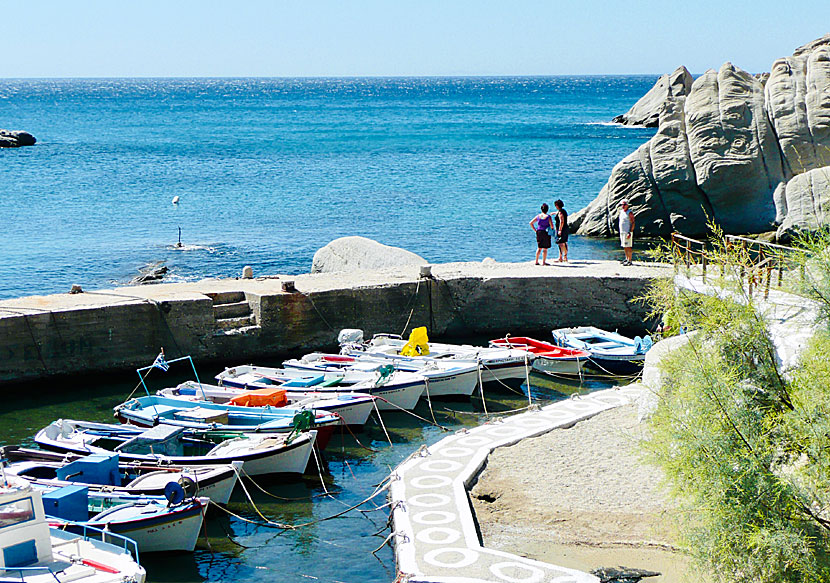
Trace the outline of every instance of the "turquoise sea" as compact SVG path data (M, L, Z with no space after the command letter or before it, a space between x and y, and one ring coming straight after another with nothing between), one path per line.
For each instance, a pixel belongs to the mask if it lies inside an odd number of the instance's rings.
M614 115L624 112L655 83L652 76L584 77L456 78L236 79L102 79L0 80L0 128L28 130L39 139L35 147L0 151L2 210L0 214L0 298L67 291L74 282L88 289L125 283L146 263L165 260L175 281L240 274L242 266L252 264L255 274L308 272L314 251L338 236L361 235L411 250L435 262L492 258L505 262L531 259L536 245L528 224L541 203L561 198L572 213L596 197L614 164L649 138L654 130L625 128L607 123ZM606 256L618 251L605 241L572 239L572 258ZM172 248L181 226L184 251Z

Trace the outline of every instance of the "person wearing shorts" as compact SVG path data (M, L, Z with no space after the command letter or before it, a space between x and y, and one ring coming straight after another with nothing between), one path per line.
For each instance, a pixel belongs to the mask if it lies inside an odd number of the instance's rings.
M628 201L624 199L621 202L619 217L619 228L621 245L625 254L625 258L621 264L628 266L632 265L633 255L633 233L635 225L635 218L633 213L630 209Z
M559 248L559 257L556 262L568 262L568 245L567 245L569 233L568 214L565 210L562 200L555 200L554 205L557 210L555 217L556 227L556 242Z
M535 264L539 266L539 259L540 251L542 254L542 265L551 265L546 262L548 250L551 246L551 236L548 231L550 228L552 231L553 221L551 215L547 214L549 207L544 202L541 206L541 213L533 218L530 222L531 228L535 231L537 243L537 247Z

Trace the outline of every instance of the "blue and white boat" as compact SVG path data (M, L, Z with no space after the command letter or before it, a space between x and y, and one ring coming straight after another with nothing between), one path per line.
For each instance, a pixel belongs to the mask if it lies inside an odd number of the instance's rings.
M40 447L54 451L75 453L80 455L118 453L122 461L131 462L167 463L174 466L228 465L235 461L241 461L243 475L254 476L270 474L302 474L307 466L317 434L315 430L305 431L296 436L286 433L269 434L235 433L232 438L215 442L179 427L162 424L148 429L131 426L70 420L58 420L36 433L34 440Z
M162 496L171 483L181 485L211 499L216 504L226 504L237 481L241 462L235 461L228 465L181 467L147 461L139 463L122 463L117 453L84 456L11 446L2 446L0 450L0 457L8 462L4 470L7 475L16 475L40 487L60 487L74 485L87 486L91 492L95 491L128 495Z
M43 492L44 509L51 523L71 532L80 532L87 526L128 537L136 542L141 552L193 551L200 534L209 498L201 497L187 498L181 487L170 489L171 496L138 496L112 492L92 491L85 485L70 485L57 488L45 488Z
M318 446L324 447L325 443L319 443L322 437L325 442L335 426L340 425L340 419L336 416L324 411L283 406L244 406L216 403L207 399L207 393L203 393L205 399L196 401L157 395L136 397L115 407L114 412L119 421L143 427L151 427L161 424L171 425L195 430L231 433L236 432L271 433L290 433L298 429L299 417L304 417L308 421L306 429L318 429ZM200 397L200 392L197 388L195 395Z
M620 375L627 375L636 373L642 366L647 352L651 347L653 343L650 336L630 338L591 326L560 328L552 331L554 343L559 346L586 351L590 354L588 366L603 374Z

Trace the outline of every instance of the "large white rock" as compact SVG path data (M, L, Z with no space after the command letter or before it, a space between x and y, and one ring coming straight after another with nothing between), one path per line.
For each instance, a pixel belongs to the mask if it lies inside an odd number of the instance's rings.
M710 70L696 80L686 103L686 123L690 154L698 186L708 199L714 212L714 218L727 233L751 233L770 231L776 217L772 194L784 181L780 154L764 103L764 87L756 77L726 62L718 72Z
M785 192L787 215L778 229L777 236L781 237L794 234L798 230L815 230L824 225L830 224L830 166L814 169L793 178L787 183Z
M673 73L661 76L652 88L627 112L614 118L613 121L627 125L641 125L647 127L658 127L660 113L665 102L672 97L686 96L692 88L693 77L684 66L680 66Z
M311 273L341 272L363 270L379 270L399 267L403 265L426 265L428 261L416 254L404 249L385 245L364 237L352 236L336 239L320 249L313 256Z
M820 39L812 44L811 50L799 49L794 56L778 59L773 65L769 80L766 85L766 98L770 115L781 147L787 178L830 164L830 45L821 43Z
M628 198L637 218L637 232L641 235L664 235L674 230L693 236L706 233L706 219L713 219L728 233L765 232L780 224L779 234L801 228L813 228L830 223L830 214L824 215L822 203L829 195L823 175L812 173L809 179L792 182L793 178L830 165L830 34L797 49L792 56L776 60L769 75L754 76L726 62L718 71L710 70L694 81L687 96L666 94L660 107L658 130L654 137L615 166L605 187L588 206L572 215L572 228L578 234L600 236L615 235L619 200ZM679 70L672 75L680 82Z

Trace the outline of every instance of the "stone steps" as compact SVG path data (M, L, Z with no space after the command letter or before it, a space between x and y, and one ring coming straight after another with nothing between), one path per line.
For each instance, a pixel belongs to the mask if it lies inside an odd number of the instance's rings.
M250 306L247 301L242 301L240 302L226 303L213 305L214 317L218 320L246 316L251 314Z
M216 292L208 293L207 295L212 298L214 305L234 303L246 301L245 293L240 291L225 291L221 292Z
M260 328L257 324L256 319L247 300L244 292L238 291L223 291L209 294L212 299L214 316L216 328L213 335L244 334Z
M216 325L218 329L227 330L244 327L255 325L254 319L253 315L248 315L246 316L216 319Z

